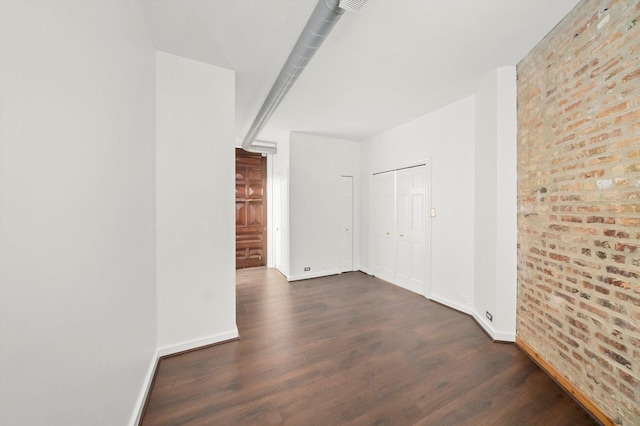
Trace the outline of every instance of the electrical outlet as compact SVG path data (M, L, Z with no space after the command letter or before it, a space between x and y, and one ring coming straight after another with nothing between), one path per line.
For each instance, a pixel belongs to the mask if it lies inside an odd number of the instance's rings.
M489 318L489 321L492 321L493 317L492 318L492 314L487 311L486 312L486 316L488 320Z
M311 268L309 267L305 267L304 270L305 272L310 271Z

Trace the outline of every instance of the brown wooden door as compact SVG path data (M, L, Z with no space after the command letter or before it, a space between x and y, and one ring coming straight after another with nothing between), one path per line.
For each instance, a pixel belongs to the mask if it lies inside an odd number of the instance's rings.
M259 154L249 153L237 147L236 152L236 269L252 267L265 266L267 259L266 200L266 158Z

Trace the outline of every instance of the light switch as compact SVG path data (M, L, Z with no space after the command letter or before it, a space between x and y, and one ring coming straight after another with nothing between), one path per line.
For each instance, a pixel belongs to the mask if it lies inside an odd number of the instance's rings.
M435 208L431 208L430 215L432 217L436 217L436 210Z

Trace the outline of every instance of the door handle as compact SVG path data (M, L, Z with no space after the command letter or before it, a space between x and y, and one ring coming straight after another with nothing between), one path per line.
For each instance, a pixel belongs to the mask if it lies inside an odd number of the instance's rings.
M404 237L404 234L400 234L400 237Z

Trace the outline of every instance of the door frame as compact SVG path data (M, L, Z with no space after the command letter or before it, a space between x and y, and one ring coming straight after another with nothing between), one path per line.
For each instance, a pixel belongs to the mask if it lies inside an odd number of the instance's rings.
M432 297L432 287L431 283L432 279L432 221L433 217L431 215L432 203L431 199L432 193L432 161L429 156L424 159L395 164L394 165L375 169L369 172L369 183L368 206L369 210L368 214L369 254L369 268L373 273L373 269L374 237L374 233L372 219L372 186L373 176L382 173L391 172L425 165L425 215L426 219L425 234L425 285L421 294L430 300Z
M263 241L262 247L263 255L260 259L260 263L265 262L260 265L253 265L238 267L238 261L236 253L236 270L241 269L254 267L267 266L270 253L270 246L271 242L269 238L269 210L271 207L269 201L269 193L270 195L268 168L268 159L266 155L245 150L241 147L235 147L235 165L234 169L236 177L235 183L237 188L237 175L238 159L240 155L246 158L259 158L261 163L262 176L261 177L261 186L263 194L261 198L262 202L262 230L261 234ZM238 236L238 226L236 221L235 231L236 233L236 252L237 254ZM237 206L237 189L236 190L236 210ZM248 176L246 179L250 179Z
M267 240L268 244L267 257L267 267L274 268L276 261L276 244L274 230L275 210L276 208L274 204L274 164L273 166L274 159L272 154L266 154L267 182Z

